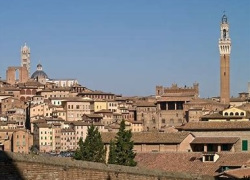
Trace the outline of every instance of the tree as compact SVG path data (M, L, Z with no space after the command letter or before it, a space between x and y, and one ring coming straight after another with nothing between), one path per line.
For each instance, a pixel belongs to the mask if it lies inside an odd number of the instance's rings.
M103 162L104 164L105 160L106 150L102 141L100 133L97 128L92 125L88 128L88 130L87 135L85 140L84 143L81 137L78 143L79 146L76 151L74 155L74 158L78 160L90 161L95 162Z
M77 160L81 160L82 159L83 145L83 141L82 136L79 140L78 144L78 148L77 148L73 157L73 158Z
M28 106L26 108L26 115L25 128L29 130L31 130L30 117L30 106L31 106L30 102L28 102Z
M131 130L125 130L125 121L123 120L122 119L119 130L115 139L115 142L112 144L110 144L109 161L110 164L115 164L127 166L136 166L137 163L134 160L136 153L133 152L133 148L134 144L132 140L131 142L132 133Z
M108 163L109 164L115 164L116 157L115 152L115 143L112 139L110 142L109 152Z

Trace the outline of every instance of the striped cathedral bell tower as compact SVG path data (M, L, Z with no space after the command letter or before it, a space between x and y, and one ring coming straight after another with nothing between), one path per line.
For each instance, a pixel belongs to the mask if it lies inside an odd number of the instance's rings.
M229 26L227 16L224 14L222 17L220 28L220 33L221 35L219 41L220 62L220 102L224 104L229 104L230 102L230 62L231 44L231 40L229 34Z

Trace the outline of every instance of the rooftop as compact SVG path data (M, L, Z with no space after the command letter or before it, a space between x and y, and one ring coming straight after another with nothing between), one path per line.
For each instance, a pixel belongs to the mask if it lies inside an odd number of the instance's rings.
M208 144L232 144L236 143L239 139L238 137L195 137L195 139L190 143L193 144L205 144L203 143Z
M201 121L197 122L189 122L181 126L176 127L176 129L181 130L193 131L194 130L214 130L212 131L221 130L250 130L250 121L224 121L220 122L216 121L217 122L209 121Z
M133 140L135 144L138 143L157 144L161 143L164 144L178 144L182 142L190 133L188 132L183 132L169 133L151 132L134 132L136 133L132 133L132 142ZM116 133L106 132L102 133L101 132L103 142L105 143L109 143L111 141L109 140L115 139Z
M231 152L223 153L216 153L219 155L219 159L215 162L202 162L202 153L198 153L190 152L186 153L182 152L168 152L166 153L137 153L136 160L138 164L137 167L145 167L145 168L161 170L173 172L188 172L193 174L202 175L210 175L214 176L219 174L219 170L221 166L238 166L240 167L247 164L250 159L250 153L229 153Z

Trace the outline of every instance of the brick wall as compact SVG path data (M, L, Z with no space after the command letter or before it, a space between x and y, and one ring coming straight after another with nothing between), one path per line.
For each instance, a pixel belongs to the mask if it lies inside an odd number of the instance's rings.
M35 180L68 180L66 179L75 180L132 180L169 180L173 179L178 180L197 179L197 178L191 175L182 173L165 172L159 171L155 171L143 169L136 167L128 167L113 165L109 165L98 163L87 162L72 160L70 158L48 157L43 157L35 155L23 155L19 154L11 153L0 152L0 179L12 179ZM202 176L198 178L199 179L210 180L215 178Z

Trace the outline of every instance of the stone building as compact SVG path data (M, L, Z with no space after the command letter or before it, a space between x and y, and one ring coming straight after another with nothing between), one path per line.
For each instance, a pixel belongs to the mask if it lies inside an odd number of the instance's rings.
M250 121L250 114L249 112L238 108L233 107L224 110L217 113L216 113L205 115L201 117L201 121Z
M186 131L190 132L196 137L210 138L211 140L214 138L219 138L223 139L225 137L231 137L238 138L238 140L234 139L234 140L227 143L227 150L225 151L245 152L249 153L250 151L250 121L200 121L198 122L189 122L184 125L177 127L176 128L180 131ZM222 140L221 140L217 142L213 140L211 144L208 140L207 143L204 139L202 148L203 147L200 151L204 151L206 147L207 148L211 151L217 152L221 150L223 145ZM229 147L232 147L233 144L233 149Z
M166 88L162 86L156 86L156 100L157 107L158 113L157 111L158 117L159 129L161 129L167 126L173 126L180 125L186 122L185 114L184 109L184 104L194 99L197 99L199 95L199 87L198 83L194 83L192 87L188 87L186 86L182 87L178 87L177 84L173 84L171 88Z
M190 143L191 142L193 141L194 137L191 133L187 132L166 133L158 132L134 132L131 139L134 143L134 148L133 150L138 153L147 152L147 153L166 152L188 152L191 150ZM101 132L102 139L107 148L108 150L109 148L110 141L115 139L116 133L106 132L102 133Z
M30 76L30 49L26 44L22 47L21 48L21 66L10 66L6 71L6 82L11 85L14 85L18 83L23 83L27 82ZM18 73L20 75L17 77Z
M6 72L6 77L7 83L11 84L9 85L14 85L18 83L18 82L23 83L27 82L28 80L28 72L26 67L19 67L11 66L10 68L9 66ZM19 77L15 76L18 74L19 74Z
M75 79L50 79L46 81L49 82L50 82L55 84L57 88L58 87L72 87L78 84L78 81Z
M86 97L94 99L110 100L114 100L115 98L115 94L111 93L108 93L100 91L87 91L83 92L78 93L78 95L76 96L82 97Z
M18 129L14 131L12 137L12 152L21 153L22 153L28 154L30 151L31 146L32 148L33 142L33 135L28 132L27 130L22 129Z
M24 129L17 129L10 128L6 129L0 129L0 150L9 151L19 153L26 153L26 154L30 152L30 149L33 144L33 137L31 133L30 135L30 132Z
M73 98L68 98L63 101L62 100L62 105L64 109L66 112L66 120L69 121L73 121L82 120L83 113L84 114L90 114L94 112L94 102L92 99L88 98L74 97L76 98L71 97Z
M159 128L158 116L157 111L156 103L152 102L140 101L134 104L136 107L136 121L143 122L143 131L149 131L154 130Z
M15 97L7 97L9 98L2 99L0 106L1 104L1 112L2 114L6 114L6 115L8 114L8 110L17 108L24 109L26 108L26 106L24 102L19 100L20 99L13 98Z
M221 103L210 99L206 99L196 98L198 99L193 99L190 101L185 103L184 106L185 118L187 122L199 121L200 120L202 116L215 112L218 112L223 110L228 106L226 105Z

